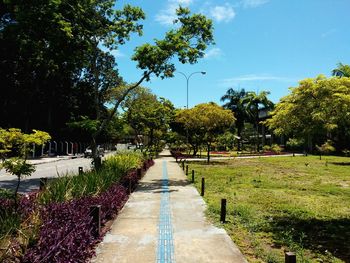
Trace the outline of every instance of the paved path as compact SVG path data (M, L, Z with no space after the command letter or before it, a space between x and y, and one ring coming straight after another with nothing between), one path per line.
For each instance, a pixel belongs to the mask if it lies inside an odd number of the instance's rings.
M187 181L183 172L168 151L163 151L161 158L155 160L155 165L149 169L146 175L141 181L139 187L131 196L102 242L97 249L97 256L91 261L95 263L132 262L143 263L147 262L168 263L216 262L220 263L237 262L247 262L223 229L216 228L206 220L204 216L205 204L195 188Z

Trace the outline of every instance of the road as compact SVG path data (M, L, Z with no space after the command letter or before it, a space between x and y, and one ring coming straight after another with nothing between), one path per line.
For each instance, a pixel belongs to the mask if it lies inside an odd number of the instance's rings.
M36 171L32 175L27 177L22 180L20 185L19 192L24 193L30 192L39 188L39 182L41 177L45 177L52 178L69 174L78 174L78 167L83 167L84 171L91 169L91 159L87 158L83 158L79 157L74 159L66 159L53 162L42 163L36 165ZM11 189L15 189L17 182L17 177L6 173L3 168L0 172L0 188Z

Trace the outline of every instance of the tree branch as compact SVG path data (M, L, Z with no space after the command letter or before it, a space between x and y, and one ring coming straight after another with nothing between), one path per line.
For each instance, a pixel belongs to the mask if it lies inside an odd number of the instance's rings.
M149 72L143 75L143 77L136 83L125 90L114 106L112 111L108 117L109 118L104 119L98 131L93 134L93 138L97 138L97 136L99 136L103 130L112 119L115 114L116 114L117 110L121 103L131 91L138 87L145 79L149 78L149 77L152 73L152 71Z

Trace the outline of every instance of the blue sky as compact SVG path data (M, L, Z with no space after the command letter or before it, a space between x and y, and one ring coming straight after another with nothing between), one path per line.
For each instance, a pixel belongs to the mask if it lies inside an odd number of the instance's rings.
M115 55L120 73L127 82L133 82L138 81L142 73L130 59L135 47L146 42L152 42L154 38L162 38L165 32L171 28L175 9L179 4L189 7L192 12L203 13L213 20L214 24L215 45L209 47L204 58L194 65L177 64L177 70L188 75L197 71L207 71L206 75L196 74L191 77L189 83L189 108L199 103L212 101L221 104L220 97L231 87L237 89L243 88L249 91L259 92L265 90L271 92L270 99L275 102L289 93L288 88L297 85L299 80L321 74L329 76L332 69L340 62L350 65L350 0L241 0L233 1L168 0L160 1L134 0L132 1L117 1L117 8L127 3L141 7L145 12L147 17L144 23L144 35L140 37L133 35L128 43L112 53ZM175 73L175 78L163 80L152 78L150 82L143 83L143 86L150 88L156 94L171 100L176 107L184 107L186 103L186 80L184 76Z

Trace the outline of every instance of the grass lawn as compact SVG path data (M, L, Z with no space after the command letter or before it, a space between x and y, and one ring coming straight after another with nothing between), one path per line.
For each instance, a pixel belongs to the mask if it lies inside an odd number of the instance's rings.
M200 178L205 177L206 185L205 199L208 205L207 212L209 217L219 225L221 198L227 198L227 223L222 225L250 262L284 262L284 250L297 252L297 262L350 262L350 158L327 156L319 160L318 156L300 157L289 157L238 159L213 162L209 165L204 163L194 162L189 163L189 169L196 171L196 187L200 191Z

